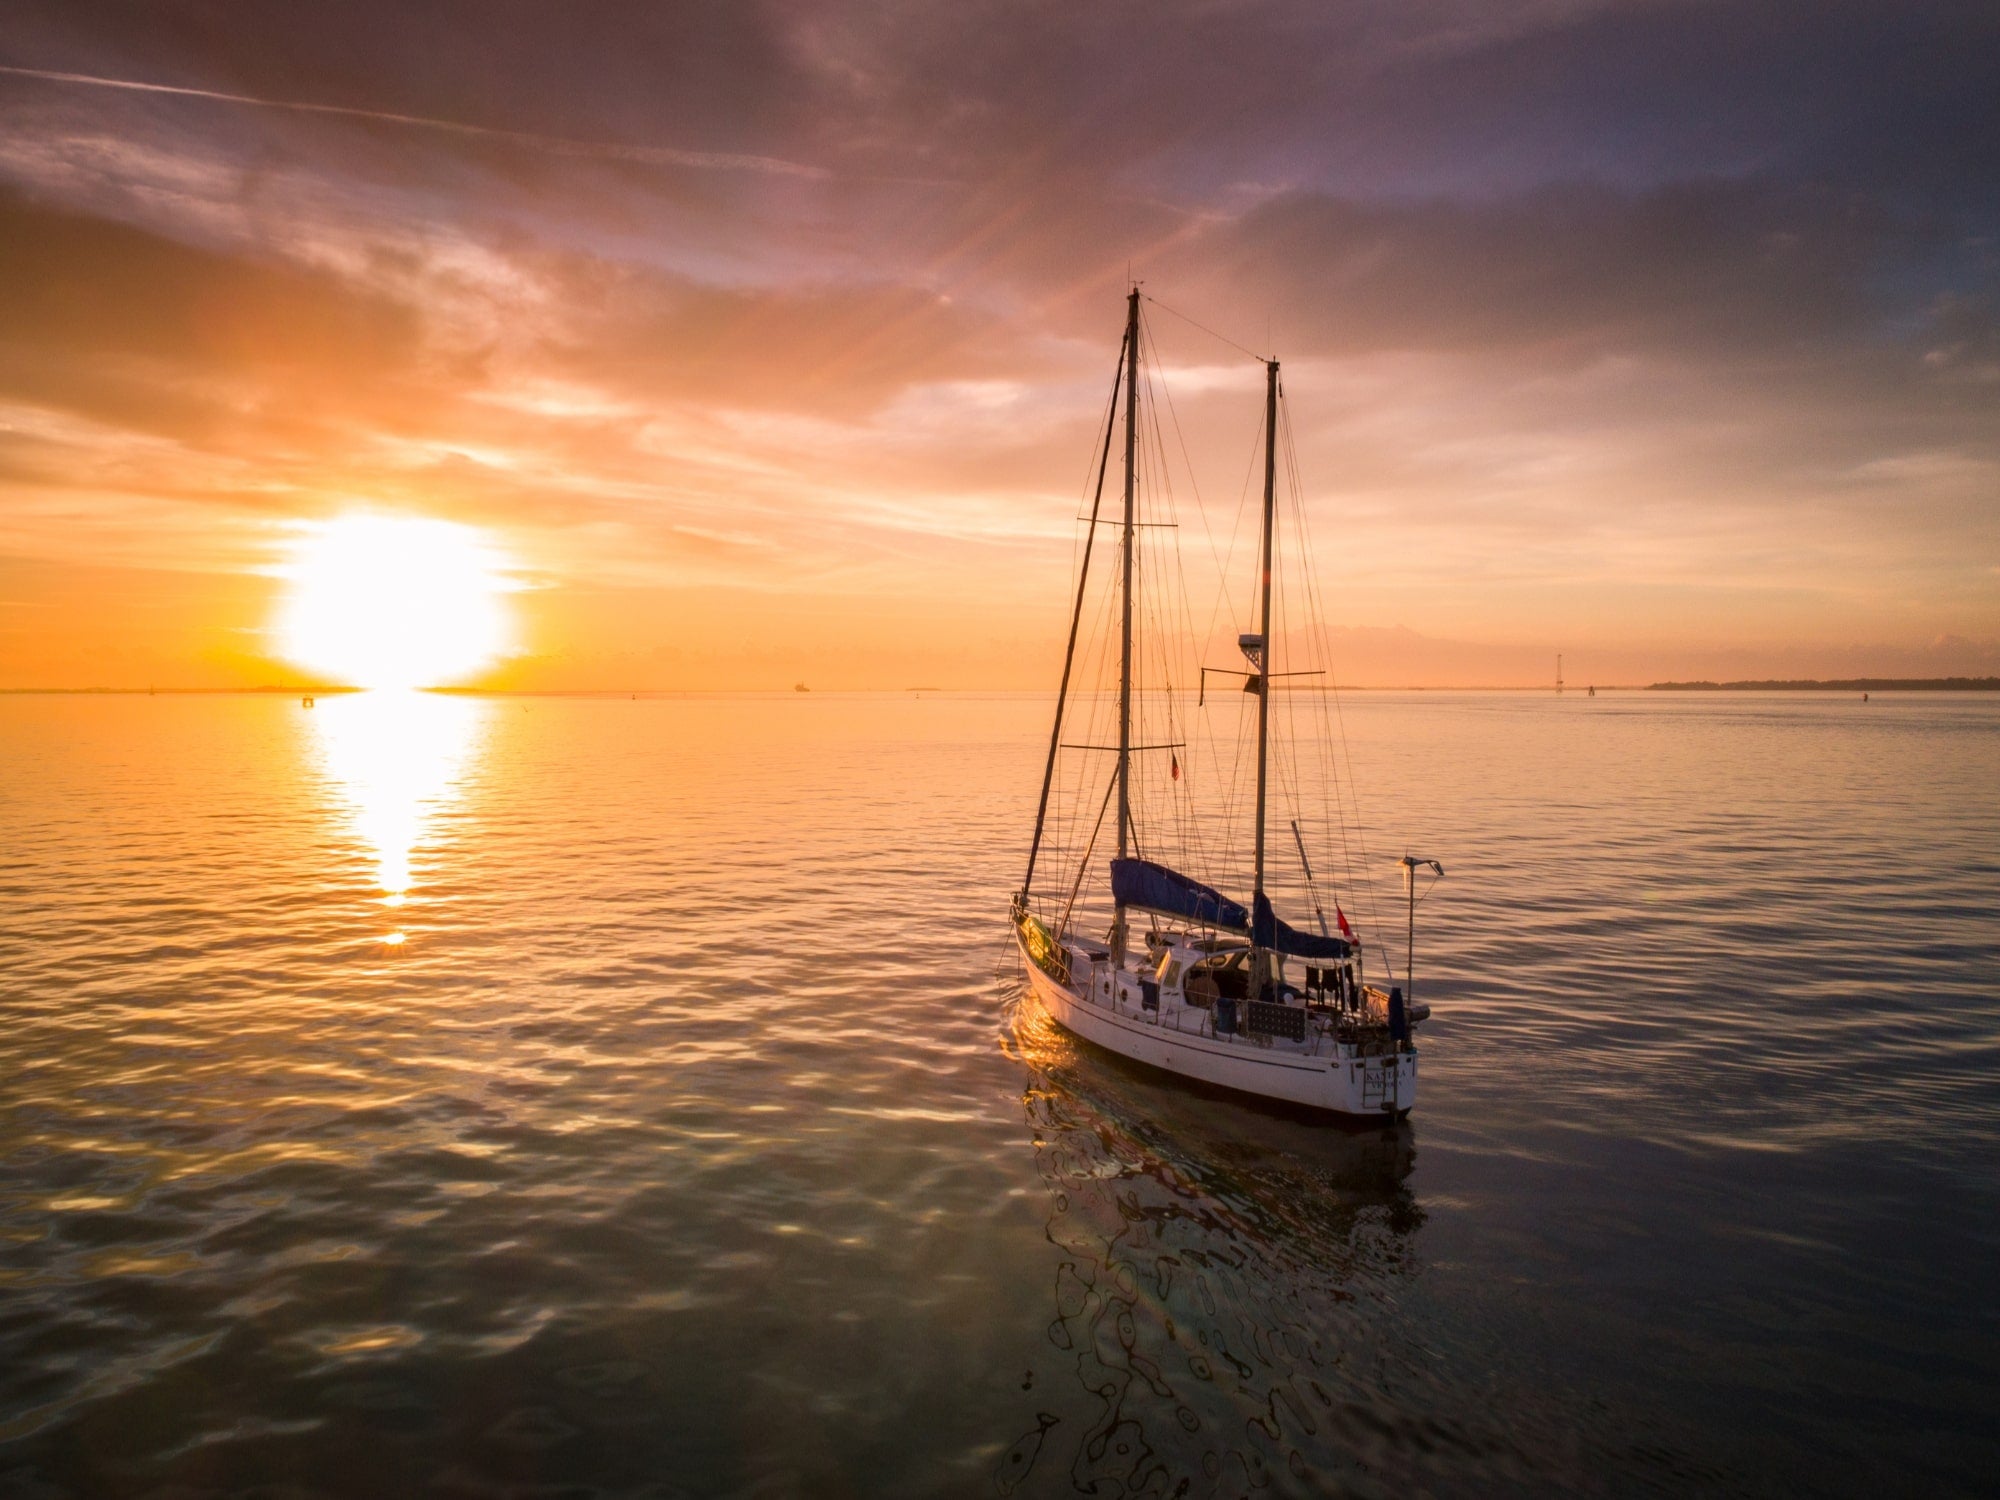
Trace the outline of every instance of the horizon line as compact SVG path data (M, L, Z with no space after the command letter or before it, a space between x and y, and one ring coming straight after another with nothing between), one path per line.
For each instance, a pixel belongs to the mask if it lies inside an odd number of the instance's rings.
M303 684L242 686L0 686L0 696L352 696L366 693L411 691L437 695L506 698L720 696L907 696L925 694L1002 694L1050 697L1055 689L985 685L902 687L836 687L804 690L780 686L748 688L690 687L512 688L443 685L414 688L372 688L348 685ZM1722 682L1708 680L1565 685L1559 690L1549 683L1509 684L1433 684L1355 683L1319 688L1286 688L1280 692L1504 693L1586 697L1592 692L1853 692L2000 691L2000 676L1953 675L1944 677L1896 679L1750 679ZM1966 684L1956 689L1936 685Z

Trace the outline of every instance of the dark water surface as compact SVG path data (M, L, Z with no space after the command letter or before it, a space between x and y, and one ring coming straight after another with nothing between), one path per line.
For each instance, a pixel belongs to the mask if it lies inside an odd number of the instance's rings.
M1076 1047L1026 1006L1003 938L1047 728L1042 698L512 699L0 698L0 1495L492 1496L1979 1492L2000 1462L2000 702L1969 697L1529 696L1351 695L1344 714L1378 865L1411 846L1451 872L1424 910L1418 985L1431 1003L1420 1110L1403 1129L1352 1131L1209 1099Z

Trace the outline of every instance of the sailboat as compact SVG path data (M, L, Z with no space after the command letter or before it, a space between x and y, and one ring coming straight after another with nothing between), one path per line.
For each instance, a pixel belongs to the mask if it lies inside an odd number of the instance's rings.
M1363 970L1364 946L1335 898L1339 932L1330 931L1298 817L1289 821L1299 863L1285 883L1302 889L1318 920L1316 932L1284 921L1271 900L1277 852L1270 845L1274 695L1293 707L1306 696L1274 680L1317 672L1281 673L1272 607L1281 390L1279 361L1264 357L1263 480L1255 627L1237 637L1246 668L1200 668L1202 707L1210 675L1238 676L1254 702L1255 786L1249 902L1232 899L1198 869L1202 858L1219 859L1222 839L1198 809L1176 810L1171 829L1156 836L1135 816L1135 802L1161 796L1156 775L1134 786L1141 757L1170 757L1172 798L1195 800L1193 769L1183 781L1180 692L1136 683L1135 621L1159 620L1137 593L1141 580L1175 570L1136 566L1140 531L1173 524L1136 518L1142 466L1157 475L1166 444L1140 441L1141 291L1128 293L1126 329L1096 465L1096 496L1086 523L1075 600L1026 875L1011 904L1012 929L1031 991L1052 1020L1076 1036L1142 1064L1240 1094L1350 1116L1394 1119L1407 1114L1416 1101L1419 1063L1414 1030L1429 1014L1403 987L1372 984ZM1100 526L1116 526L1119 544L1116 610L1119 623L1114 743L1065 742L1064 728L1080 697L1073 683L1094 543ZM1081 855L1048 891L1036 886L1061 751L1114 756L1108 778L1086 768L1068 802ZM1123 403L1124 497L1122 521L1099 518L1120 399ZM1401 862L1412 950L1419 878L1444 873L1438 862L1405 855ZM1098 843L1115 800L1115 852L1100 871ZM1165 739L1146 744L1142 716L1167 719ZM1100 936L1087 923L1094 904L1101 920L1107 896L1110 917ZM1105 724L1109 738L1110 693L1096 694ZM1171 864L1164 856L1176 828L1182 848ZM1247 736L1248 702L1239 697L1239 719ZM1216 800L1227 809L1235 795L1218 786Z

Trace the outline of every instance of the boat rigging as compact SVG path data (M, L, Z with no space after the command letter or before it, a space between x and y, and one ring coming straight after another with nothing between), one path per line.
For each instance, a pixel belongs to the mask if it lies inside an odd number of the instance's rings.
M1298 877L1278 882L1268 835L1273 801L1281 790L1299 809L1316 788L1340 809L1353 792L1327 765L1315 783L1298 756L1302 737L1329 756L1336 736L1325 717L1326 685L1289 682L1326 674L1324 625L1309 622L1305 634L1322 651L1320 665L1279 672L1286 611L1274 610L1281 450L1292 482L1296 548L1304 558L1304 514L1283 406L1280 361L1258 356L1263 369L1262 473L1253 628L1236 637L1247 670L1204 665L1173 683L1172 625L1181 625L1196 652L1206 645L1184 604L1178 616L1151 599L1178 569L1160 570L1140 550L1139 533L1176 522L1140 519L1143 480L1170 491L1152 370L1141 368L1148 337L1134 285L1096 464L1061 677L1026 871L1011 908L1014 933L1033 992L1059 1026L1129 1058L1239 1092L1359 1116L1398 1117L1414 1105L1419 1060L1413 1030L1430 1013L1407 996L1407 954L1414 952L1415 870L1443 873L1436 861L1403 859L1409 913L1404 984L1383 989L1364 975L1364 949L1336 895L1331 931L1298 811L1289 819ZM1222 894L1227 853L1236 830L1235 792L1178 716L1188 675L1197 679L1197 711L1209 711L1209 676L1238 677L1254 705L1254 792L1248 906ZM1115 430L1122 425L1123 471L1115 599L1118 644L1116 689L1078 690L1079 649L1091 591L1091 567ZM1103 940L1088 936L1103 823L1116 806ZM1274 703L1283 701L1291 722L1301 701L1323 714L1318 734L1292 735L1287 753L1274 755ZM1036 886L1037 865L1058 827L1070 838L1074 872L1049 891ZM1158 781L1134 785L1139 756L1169 756L1164 829L1147 833L1145 813L1161 811ZM1278 917L1273 883L1299 891L1319 931L1297 929ZM1058 762L1064 752L1116 756L1107 780L1088 769L1059 784ZM1064 737L1072 716L1103 714L1115 701L1115 726ZM1310 561L1304 560L1302 590L1309 606L1318 596ZM1161 665L1159 686L1140 681L1143 661ZM1351 881L1344 812L1337 822ZM1213 777L1197 794L1195 766ZM1133 931L1136 912L1151 918L1143 933ZM1154 414L1151 433L1142 432L1142 413Z

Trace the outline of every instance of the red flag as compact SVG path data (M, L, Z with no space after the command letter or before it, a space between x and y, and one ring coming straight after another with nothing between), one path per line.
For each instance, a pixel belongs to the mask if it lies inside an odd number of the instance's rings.
M1351 941L1354 937L1353 931L1343 911L1337 901L1336 906L1337 924L1343 936Z
M1177 755L1170 752L1171 770L1172 779L1176 781L1180 779L1181 771L1178 760Z

